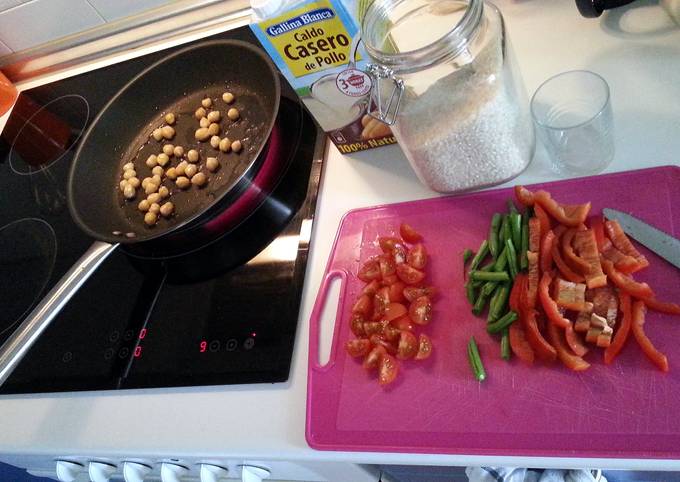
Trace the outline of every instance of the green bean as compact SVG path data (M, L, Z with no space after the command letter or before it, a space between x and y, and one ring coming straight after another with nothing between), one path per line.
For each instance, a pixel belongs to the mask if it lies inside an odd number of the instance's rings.
M508 200L507 198L507 203L508 209L510 214L516 214L519 212L518 211L512 199L510 197Z
M490 261L489 263L478 269L478 271L494 271L495 266L495 262L494 261Z
M468 262L473 255L473 251L469 248L466 248L463 253L463 260L464 266L467 265Z
M506 269L507 265L507 248L504 246L502 251L495 263L493 269L495 271L503 271Z
M515 248L511 239L507 239L506 244L507 250L506 254L510 275L513 280L516 276L518 271L518 263Z
M496 272L473 271L469 274L473 280L494 281L506 281L510 280L510 277L506 271Z
M501 344L501 357L506 360L510 360L511 356L510 344L509 339L509 332L508 328L505 328L502 333Z
M488 296L486 296L480 291L474 304L472 310L473 314L474 314L478 316L483 312L484 308L487 304Z
M487 255L489 251L488 245L488 241L484 240L481 244L470 265L470 271L474 271L481 262Z
M485 296L489 297L493 293L497 286L496 282L490 281L489 281L484 284L482 288L482 292Z
M486 373L483 366L477 345L473 337L472 336L468 344L468 359L474 375L478 381L483 381L486 377Z
M507 215L502 215L501 226L500 224L498 237L500 246L504 246L505 245L506 237L508 231L509 225L508 226L509 220L509 219Z
M519 248L521 245L521 240L522 236L521 232L522 228L522 218L520 214L510 214L510 221L512 236L513 243L516 248Z
M466 292L466 296L470 304L474 306L475 302L475 287L472 281L468 279L468 281L465 285Z
M495 293L490 303L489 315L486 321L492 322L502 317L506 309L506 305L508 301L510 290L510 285L507 283L503 283L505 284L500 285Z
M496 321L492 323L487 325L487 333L494 334L499 332L514 322L517 318L517 313L513 311L510 311L502 317Z
M529 214L525 212L522 216L521 244L520 247L520 269L524 270L528 269L528 262L527 253L529 246L529 226L528 228Z
M500 250L499 239L499 230L502 218L502 215L498 213L495 213L492 218L489 233L489 248L491 255L496 260Z

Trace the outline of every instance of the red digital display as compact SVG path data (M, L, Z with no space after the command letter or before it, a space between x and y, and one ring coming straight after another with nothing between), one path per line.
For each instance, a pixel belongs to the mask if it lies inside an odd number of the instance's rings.
M147 333L147 329L146 328L142 328L140 331L138 339L139 338L140 340L144 339Z
M134 356L135 358L139 358L141 356L142 352L142 347L140 346L136 346L134 352Z
M207 348L207 342L204 340L203 339L200 343L200 353L202 353L206 352Z

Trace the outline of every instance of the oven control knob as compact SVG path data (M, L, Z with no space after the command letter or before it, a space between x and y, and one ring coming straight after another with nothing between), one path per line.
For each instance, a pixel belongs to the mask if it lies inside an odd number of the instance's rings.
M161 482L182 482L184 476L189 473L189 469L181 465L171 463L163 462L161 468Z
M58 460L56 464L56 471L57 479L61 482L74 482L79 474L85 470L85 467L81 464L74 462L62 460Z
M228 476L228 470L222 467L210 464L201 464L200 475L200 482L221 482L226 480Z
M135 462L124 462L123 469L123 473L125 482L143 482L145 477L151 472L152 468L147 465Z
M263 482L261 481L270 477L270 471L264 468L260 467L247 465L242 465L242 482Z
M116 466L106 463L93 461L89 463L88 472L90 478L92 482L108 482L113 474L116 470Z

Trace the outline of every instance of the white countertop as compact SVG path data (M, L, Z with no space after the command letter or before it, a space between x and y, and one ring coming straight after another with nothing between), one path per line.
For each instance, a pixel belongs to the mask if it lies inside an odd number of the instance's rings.
M398 147L391 146L346 157L330 146L324 169L290 380L285 384L236 386L95 393L0 397L0 455L79 455L109 457L225 457L272 460L350 461L360 463L454 465L497 464L535 466L668 469L680 469L680 461L598 460L487 457L331 452L314 451L304 439L308 333L307 323L337 227L343 213L352 208L436 196L418 181ZM645 0L596 19L581 19L572 0L499 0L529 94L544 80L557 72L584 68L601 74L610 84L615 123L616 157L607 172L667 164L680 164L680 30L659 6ZM556 175L548 170L543 152L539 150L534 162L515 182L526 183L556 179Z

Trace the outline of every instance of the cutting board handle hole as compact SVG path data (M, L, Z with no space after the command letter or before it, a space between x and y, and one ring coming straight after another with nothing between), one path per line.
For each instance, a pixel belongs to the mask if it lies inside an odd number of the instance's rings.
M338 307L343 281L341 276L332 273L329 277L323 299L323 306L319 323L318 359L318 366L323 367L327 365L330 359L333 342L333 336L336 319L342 316L338 311Z

